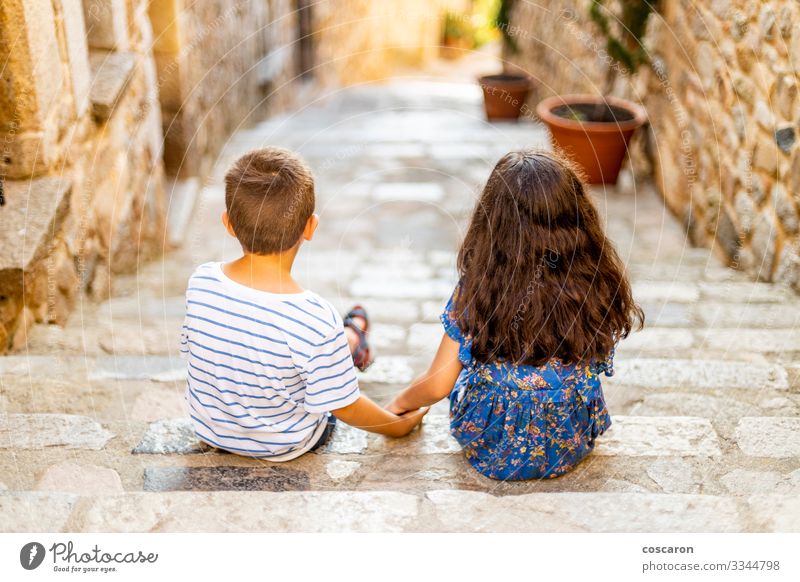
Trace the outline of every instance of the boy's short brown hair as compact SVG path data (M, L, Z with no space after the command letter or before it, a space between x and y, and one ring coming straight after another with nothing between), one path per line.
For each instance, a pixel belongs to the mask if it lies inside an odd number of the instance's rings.
M309 167L298 155L286 149L275 147L269 147L249 152L237 160L228 171L225 177L225 194L227 214L237 238L247 252L260 255L277 253L288 250L300 240L305 226L315 207L315 200L313 176Z

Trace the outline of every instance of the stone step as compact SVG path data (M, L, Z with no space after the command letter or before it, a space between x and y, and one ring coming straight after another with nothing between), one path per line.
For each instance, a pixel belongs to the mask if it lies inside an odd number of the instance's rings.
M593 454L571 471L557 479L500 482L483 477L471 467L462 453L424 454L418 445L394 441L388 453L374 453L380 449L371 447L373 438L351 430L349 442L340 438L324 451L304 455L290 463L274 464L226 453L207 447L197 447L192 435L188 435L186 455L175 453L130 456L137 435L132 434L101 451L72 449L66 462L62 448L22 449L13 452L0 450L0 466L17 467L24 460L27 472L6 471L4 484L0 489L19 491L33 490L105 494L126 491L191 491L388 490L416 492L438 489L452 489L490 491L498 495L514 495L538 492L566 492L695 493L748 495L762 491L800 494L800 473L796 457L746 457L735 448L721 456L615 456ZM451 444L433 442L432 446L444 451Z
M730 360L638 357L628 357L623 354L615 359L615 376L601 378L605 387L640 387L656 390L673 389L683 392L690 390L748 390L764 396L766 391L784 392L790 388L790 379L786 367L779 364ZM135 381L139 380L165 383L180 382L186 379L186 362L178 356L159 356L109 355L80 358L69 356L29 356L13 355L0 358L0 374L10 380L5 390L13 390L12 378L30 379L53 378L76 382ZM381 355L366 372L358 372L360 381L365 384L405 385L426 366L431 354L427 354L421 360L405 356ZM443 331L437 323L423 327L412 327L412 341L416 347L438 343ZM378 330L393 327L377 325ZM422 338L426 334L433 338Z
M603 383L610 385L638 386L655 389L675 388L684 391L688 389L738 389L755 391L772 390L784 391L789 388L788 375L784 367L776 364L761 364L732 361L642 358L619 358L615 363L615 375L610 378L603 378Z
M654 456L717 456L722 454L717 434L709 420L705 418L665 416L657 417L638 417L615 415L611 429L599 439L595 455L627 457ZM387 456L442 454L460 453L460 448L449 432L449 419L446 414L432 414L426 417L422 429L403 439L389 439L367 433L343 424L338 426L331 441L326 448L326 452L337 454L375 454ZM190 421L183 418L161 420L152 423L133 452L140 454L160 454L167 453L190 454L201 452L204 448L194 436ZM756 430L761 430L760 424L756 423Z
M783 397L771 398L757 394L755 405L712 390L712 396L682 392L654 392L642 397L634 392L631 396L642 400L631 407L619 403L623 386L611 385L605 388L614 424L599 440L595 456L621 458L652 457L718 457L722 454L740 454L749 457L787 459L800 457L800 421L795 419L797 404ZM182 386L158 389L147 384L143 389L136 386L114 385L107 388L109 395L93 391L76 390L68 385L51 387L40 379L34 383L41 390L66 390L71 396L65 402L77 399L85 401L69 408L91 411L89 415L59 413L54 411L69 409L56 397L43 394L38 408L53 412L39 413L18 404L18 392L9 378L7 382L5 409L16 411L0 417L0 448L33 451L59 447L84 450L104 450L121 423L125 433L113 448L126 454L188 454L207 453L210 449L198 441L186 416ZM427 455L458 454L460 449L450 435L446 402L440 402L427 417L421 430L404 439L394 440L366 433L343 424L338 427L325 453L331 455L366 455L389 458L408 457L416 459ZM723 445L717 434L740 446L735 450ZM394 391L393 387L388 393L374 396L384 402ZM24 384L22 395L30 398L30 384ZM177 413L182 416L169 418L163 416Z
M632 357L649 355L659 355L665 357L684 358L688 355L697 358L720 356L725 359L749 359L752 354L790 354L800 350L800 330L792 328L782 328L766 330L723 328L647 327L643 330L635 331L618 345L617 353ZM440 323L414 323L408 328L407 345L413 355L434 354L444 333ZM430 321L437 310L433 306L441 303L432 301L426 309ZM394 341L385 345L399 350L403 342ZM742 350L743 345L747 345L747 350ZM379 335L376 330L375 338Z
M713 282L730 281L749 282L745 274L722 265L715 261L707 264L689 264L679 261L651 261L629 261L626 266L629 275L634 282L657 281L665 281L685 283L695 283L701 281Z
M30 330L25 343L16 351L34 355L49 354L58 354L78 356L96 356L106 354L135 355L141 356L177 353L182 319L152 319L145 323L133 319L96 322L92 325L86 325L85 321L76 317L64 328L53 325L36 325Z
M744 281L702 282L685 282L669 280L660 281L644 280L633 283L633 291L634 299L641 302L664 301L693 303L700 300L722 302L755 304L759 303L778 304L777 309L781 309L783 305L798 306L798 296L787 289L772 284Z
M208 492L134 493L88 497L62 493L0 492L0 531L9 532L268 532L676 532L787 532L800 530L800 497L774 494L754 495L748 498L691 494L609 493L535 493L500 497L487 492L447 490L435 490L417 494L386 491L244 492L240 491Z
M740 353L744 351L752 353L769 353L790 355L800 350L800 329L786 329L760 330L731 328L729 329L718 329L698 330L696 344L698 348L736 353Z
M705 418L712 422L719 435L727 441L734 439L736 426L741 418L760 416L768 417L797 415L800 410L800 402L797 397L784 397L745 391L733 394L726 390L709 390L704 393L674 390L666 391L657 390L653 391L632 387L607 387L605 391L606 401L614 419L621 414L632 416L657 417L674 416L691 416Z

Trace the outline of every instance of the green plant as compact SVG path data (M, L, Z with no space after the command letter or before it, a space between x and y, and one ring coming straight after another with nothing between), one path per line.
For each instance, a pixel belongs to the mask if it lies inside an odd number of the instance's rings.
M445 39L462 39L472 37L472 30L466 15L457 14L449 11L444 14L444 35Z
M472 0L472 18L475 29L475 46L479 47L489 42L496 40L501 36L497 26L496 19L500 4L500 0Z
M497 15L495 20L496 26L501 32L504 44L507 49L511 54L515 54L519 52L519 48L514 37L511 33L510 24L511 13L517 0L500 0L497 10Z
M640 65L650 62L643 44L643 39L646 32L647 23L652 13L659 10L661 0L592 0L589 12L590 17L605 38L607 55L632 74ZM611 66L608 71L607 84L607 92L610 92L620 67Z

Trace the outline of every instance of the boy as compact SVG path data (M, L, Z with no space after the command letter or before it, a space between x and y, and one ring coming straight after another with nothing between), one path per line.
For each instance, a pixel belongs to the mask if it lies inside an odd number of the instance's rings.
M394 437L404 436L420 423L427 409L396 415L380 407L359 392L352 354L364 355L367 323L363 310L355 310L346 327L334 308L317 294L301 288L291 275L292 264L303 240L311 241L317 225L313 176L304 161L290 151L279 148L266 148L248 153L234 163L225 178L226 211L221 220L230 234L239 239L244 255L229 263L207 263L198 267L190 279L186 296L186 316L181 341L181 352L188 360L187 404L197 436L209 445L235 453L275 461L287 461L319 447L328 439L336 419L362 429Z

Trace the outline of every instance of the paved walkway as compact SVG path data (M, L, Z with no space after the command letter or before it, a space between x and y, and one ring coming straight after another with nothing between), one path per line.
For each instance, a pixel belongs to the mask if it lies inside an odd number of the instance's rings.
M442 333L436 318L454 283L454 253L478 189L498 157L513 147L545 144L546 134L535 124L489 125L484 120L475 87L441 83L400 83L351 89L295 113L237 133L227 146L194 214L184 248L130 276L116 279L114 297L102 305L83 304L65 329L44 326L33 329L26 352L0 359L0 530L141 531L287 530L526 531L759 531L800 529L800 364L800 301L792 295L724 268L708 251L690 247L648 183L595 192L598 205L635 281L635 295L648 314L648 328L621 344L615 377L604 384L615 425L602 439L596 452L569 475L543 482L501 483L485 479L469 468L447 431L446 406L439 404L426 419L423 430L404 440L389 440L340 426L327 450L280 466L212 452L198 445L183 419L183 363L177 355L185 282L196 263L235 256L237 248L218 223L223 206L222 174L231 160L252 147L275 143L302 151L316 171L321 225L315 241L303 249L297 266L300 280L344 309L359 299L376 319L373 337L379 351L378 363L361 379L364 391L382 402L425 367Z

